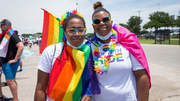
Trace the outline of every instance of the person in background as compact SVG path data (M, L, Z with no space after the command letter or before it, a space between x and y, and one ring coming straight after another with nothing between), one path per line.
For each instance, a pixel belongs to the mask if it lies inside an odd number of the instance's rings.
M100 94L92 96L92 101L148 101L149 93L149 89L151 85L150 80L149 70L147 60L145 56L144 52L135 34L130 32L129 30L121 26L115 24L115 25L112 24L113 22L111 18L111 14L104 8L103 7L102 3L98 1L94 5L95 12L92 15L92 20L93 24L92 25L95 33L95 37L91 39L94 44L91 44L94 58L94 66L100 86L101 92Z
M41 43L42 35L38 40L39 49L40 51Z
M25 46L28 46L28 37L26 36L24 37L25 43L24 47Z
M13 98L7 98L7 97L3 95L2 89L2 85L1 84L2 84L1 80L2 70L2 66L1 57L0 59L0 101L9 101ZM5 84L7 84L6 82Z
M90 96L97 94L101 93L100 92L96 76L94 70L93 72L92 64L93 62L91 58L92 56L90 47L90 43L86 42L85 37L86 31L86 27L85 22L83 18L77 11L71 11L73 12L68 12L63 15L67 15L62 20L62 22L64 33L67 39L55 45L51 45L46 48L45 49L42 54L38 66L38 79L35 94L34 101L90 101Z
M32 38L30 38L28 39L29 49L31 49L33 44Z
M3 72L5 75L6 81L8 85L13 96L13 97L12 101L18 101L18 93L17 88L16 75L18 67L20 63L20 58L22 54L24 47L24 46L19 37L17 36L19 35L14 34L14 31L11 26L11 22L7 19L3 19L0 23L0 27L1 27L2 34L0 34L0 41L1 39L0 48L0 55L2 62L2 66Z
M21 36L24 47L25 45L25 38L22 36Z

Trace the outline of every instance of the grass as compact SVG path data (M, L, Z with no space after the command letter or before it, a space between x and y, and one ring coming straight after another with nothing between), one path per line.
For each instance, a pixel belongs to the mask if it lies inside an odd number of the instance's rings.
M142 44L155 44L155 40L140 40L138 41ZM179 40L170 40L170 45L179 45ZM164 40L166 41L162 41L162 44L168 44L169 46L169 40ZM160 41L156 41L156 44L161 44L161 42Z
M155 40L140 40L139 38L139 42L142 44L155 44Z
M170 36L170 38L177 39L179 39L179 35L174 35Z

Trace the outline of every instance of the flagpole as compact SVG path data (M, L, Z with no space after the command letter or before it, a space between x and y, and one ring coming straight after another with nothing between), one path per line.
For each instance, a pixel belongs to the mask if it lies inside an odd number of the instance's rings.
M76 12L77 10L78 2L76 2Z

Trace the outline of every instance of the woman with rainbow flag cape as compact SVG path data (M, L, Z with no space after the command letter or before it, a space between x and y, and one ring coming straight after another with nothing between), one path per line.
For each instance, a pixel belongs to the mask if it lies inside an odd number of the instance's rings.
M71 12L67 12L63 16L61 20L61 23L67 40L63 40L65 41L57 44L48 46L43 52L40 61L38 65L38 79L35 94L34 100L37 101L81 101L90 101L90 96L101 93L100 92L100 91L97 80L95 71L93 69L93 62L92 53L90 47L90 43L85 41L85 37L86 29L85 22L82 16L77 11L73 11Z
M95 10L92 16L93 26L95 33L95 37L90 40L95 44L92 44L91 46L93 53L94 63L94 67L96 72L100 87L101 93L93 96L91 98L92 101L148 101L149 91L149 89L151 85L149 71L148 63L143 50L135 34L132 33L127 29L121 26L117 25L112 25L112 22L110 13L105 9L103 7L102 3L98 1L94 4L94 8Z

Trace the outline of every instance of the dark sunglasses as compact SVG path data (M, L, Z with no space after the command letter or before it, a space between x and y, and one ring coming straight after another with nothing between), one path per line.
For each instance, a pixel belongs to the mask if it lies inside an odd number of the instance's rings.
M105 17L103 18L97 18L93 19L93 24L100 24L101 21L103 21L103 23L108 23L110 21L110 17Z

